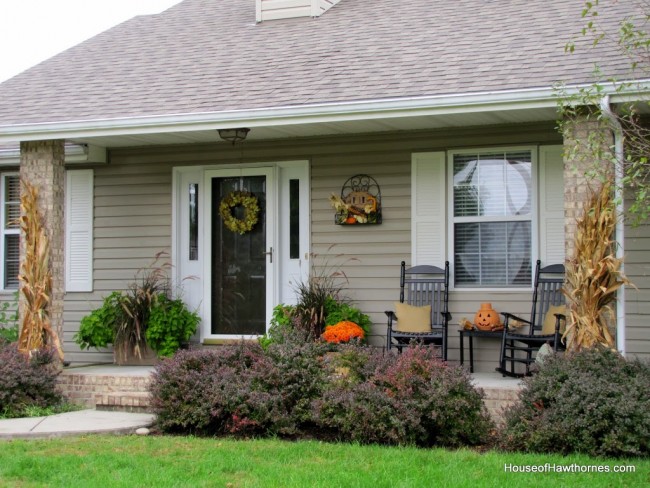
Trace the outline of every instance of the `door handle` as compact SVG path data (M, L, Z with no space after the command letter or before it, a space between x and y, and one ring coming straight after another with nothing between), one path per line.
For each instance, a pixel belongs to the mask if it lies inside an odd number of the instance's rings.
M273 248L271 247L270 246L270 250L266 252L261 253L266 256L268 255L270 258L270 262L272 265L273 261Z

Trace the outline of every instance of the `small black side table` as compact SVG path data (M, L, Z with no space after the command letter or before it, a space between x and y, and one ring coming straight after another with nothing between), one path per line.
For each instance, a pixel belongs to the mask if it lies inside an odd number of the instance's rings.
M463 365L464 361L464 338L467 337L469 338L470 371L470 373L474 373L473 360L473 338L476 337L496 338L501 339L503 332L502 330L498 331L492 331L470 330L461 329L459 332L460 334L460 364Z

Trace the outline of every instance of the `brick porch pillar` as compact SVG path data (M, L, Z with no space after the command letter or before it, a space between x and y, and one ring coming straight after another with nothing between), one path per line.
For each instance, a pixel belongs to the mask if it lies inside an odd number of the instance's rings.
M565 229L565 258L568 262L575 257L575 246L574 239L577 227L576 222L583 214L588 199L590 186L595 190L600 190L604 179L609 178L613 180L614 174L611 147L613 143L613 134L606 122L585 117L566 124L564 134L565 155L564 160L564 207Z
M52 275L52 293L50 313L52 328L57 331L62 342L64 286L64 241L65 237L64 220L64 187L65 182L64 163L64 140L48 140L46 141L21 142L20 178L34 185L38 192L38 207L44 222L45 229L50 245L50 263ZM24 260L24 249L21 245L20 261Z

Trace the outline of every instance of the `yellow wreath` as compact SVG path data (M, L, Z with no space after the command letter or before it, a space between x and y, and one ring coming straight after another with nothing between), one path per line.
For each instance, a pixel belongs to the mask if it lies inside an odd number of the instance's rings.
M234 191L222 199L219 206L219 212L223 220L225 227L232 231L242 235L252 230L252 229L258 221L258 217L260 209L257 198L250 193L242 191ZM233 208L240 205L245 209L244 219L239 219L235 218L232 212Z

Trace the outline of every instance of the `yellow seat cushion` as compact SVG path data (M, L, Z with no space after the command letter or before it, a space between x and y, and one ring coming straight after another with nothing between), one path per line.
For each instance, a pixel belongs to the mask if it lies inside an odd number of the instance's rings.
M551 335L555 333L556 318L555 314L567 315L567 309L566 305L562 305L558 306L550 306L546 314L541 332L542 335ZM561 319L560 328L560 334L563 334L566 328L566 321Z
M431 331L431 305L418 307L403 303L397 302L395 304L395 314L397 317L397 324L394 326L395 330L402 332L408 332L423 333Z

